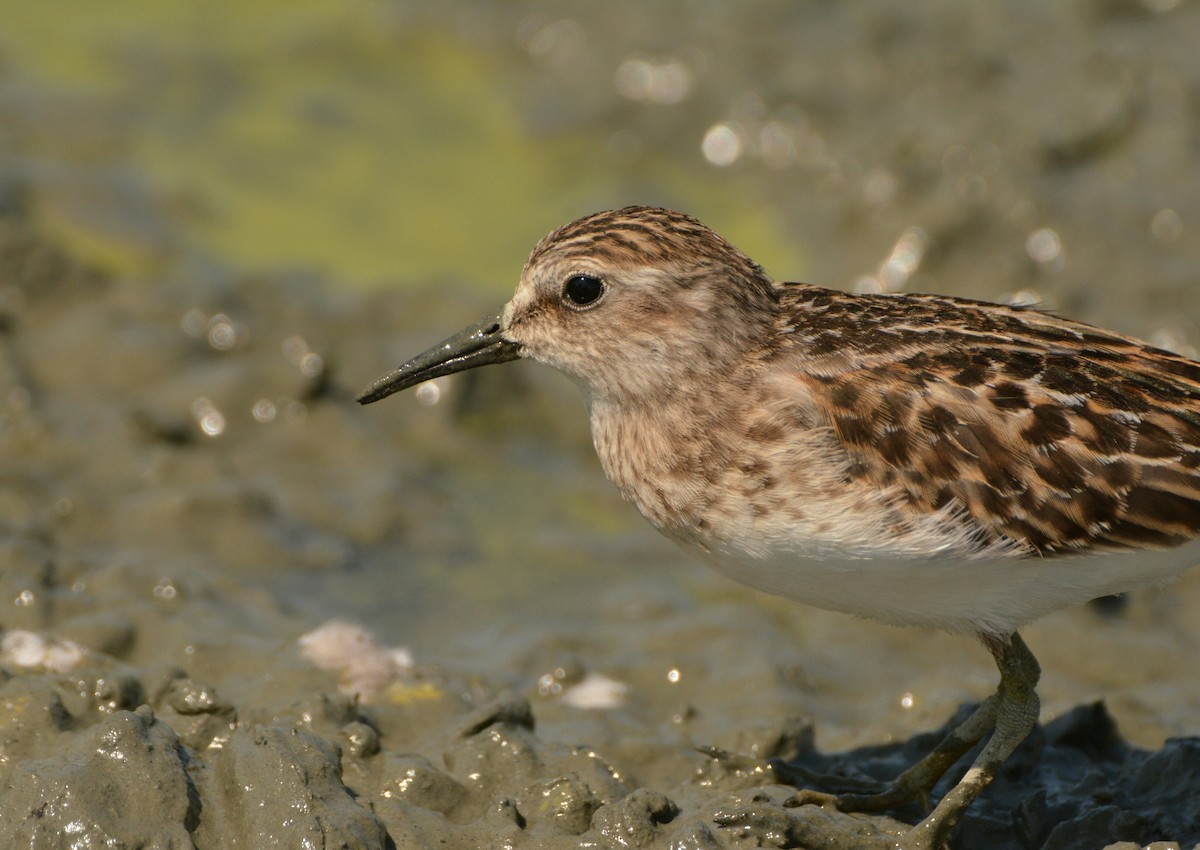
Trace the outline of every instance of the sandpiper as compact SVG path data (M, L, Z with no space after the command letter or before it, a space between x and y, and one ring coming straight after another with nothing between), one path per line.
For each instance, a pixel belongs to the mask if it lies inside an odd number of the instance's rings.
M532 250L510 303L369 386L358 399L364 405L437 376L529 356L575 378L586 399L595 449L609 478L656 528L737 581L817 606L899 625L916 624L979 636L1001 671L998 689L936 749L875 795L801 791L793 801L861 811L890 808L930 791L942 774L985 735L988 740L961 781L896 846L935 849L1038 719L1038 664L1016 632L1023 624L1068 605L1172 579L1200 558L1200 364L1130 338L1033 309L932 295L855 295L804 284L775 282L751 259L691 216L661 208L631 207L587 216L550 233Z

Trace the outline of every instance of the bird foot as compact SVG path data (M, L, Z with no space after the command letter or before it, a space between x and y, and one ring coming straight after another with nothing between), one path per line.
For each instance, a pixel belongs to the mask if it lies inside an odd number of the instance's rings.
M943 850L948 846L947 841L950 830L958 817L948 817L936 811L917 824L898 834L881 831L871 836L869 840L859 833L854 844L855 850ZM854 799L852 795L837 795L803 788L782 803L784 807L791 808L814 806L827 811L832 810L841 813L865 810L854 805L862 803L865 798ZM890 799L887 791L877 797ZM879 805L879 808L890 808L890 805Z
M790 807L796 807L804 805L816 805L826 808L833 808L846 813L859 812L877 812L897 808L916 799L928 808L928 789L903 787L898 783L893 783L880 792L868 794L848 793L834 793L805 788L799 790L784 804Z

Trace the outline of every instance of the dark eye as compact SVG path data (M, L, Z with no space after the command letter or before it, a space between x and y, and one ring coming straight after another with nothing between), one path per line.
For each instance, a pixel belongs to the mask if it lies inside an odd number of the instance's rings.
M563 286L563 297L574 306L586 306L596 301L604 292L604 284L599 278L589 275L578 274L570 277Z

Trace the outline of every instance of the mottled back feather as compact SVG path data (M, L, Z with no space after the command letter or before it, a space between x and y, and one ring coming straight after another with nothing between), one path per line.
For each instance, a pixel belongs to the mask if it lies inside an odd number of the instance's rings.
M791 343L777 354L793 359L850 457L849 475L890 490L921 512L959 505L995 540L1011 540L1042 557L1088 549L1168 548L1198 536L1200 525L1200 364L1123 336L1030 309L928 295L853 295L797 284L783 285L780 320Z

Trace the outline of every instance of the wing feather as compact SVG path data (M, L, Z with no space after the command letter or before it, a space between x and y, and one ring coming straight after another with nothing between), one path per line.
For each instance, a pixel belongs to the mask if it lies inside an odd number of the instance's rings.
M935 296L851 296L799 285L783 289L795 361L808 380L815 403L849 455L850 474L891 490L917 510L933 512L953 504L973 518L989 541L1015 541L1033 555L1046 556L1083 550L1174 546L1200 535L1200 364L1132 339L1036 311Z

